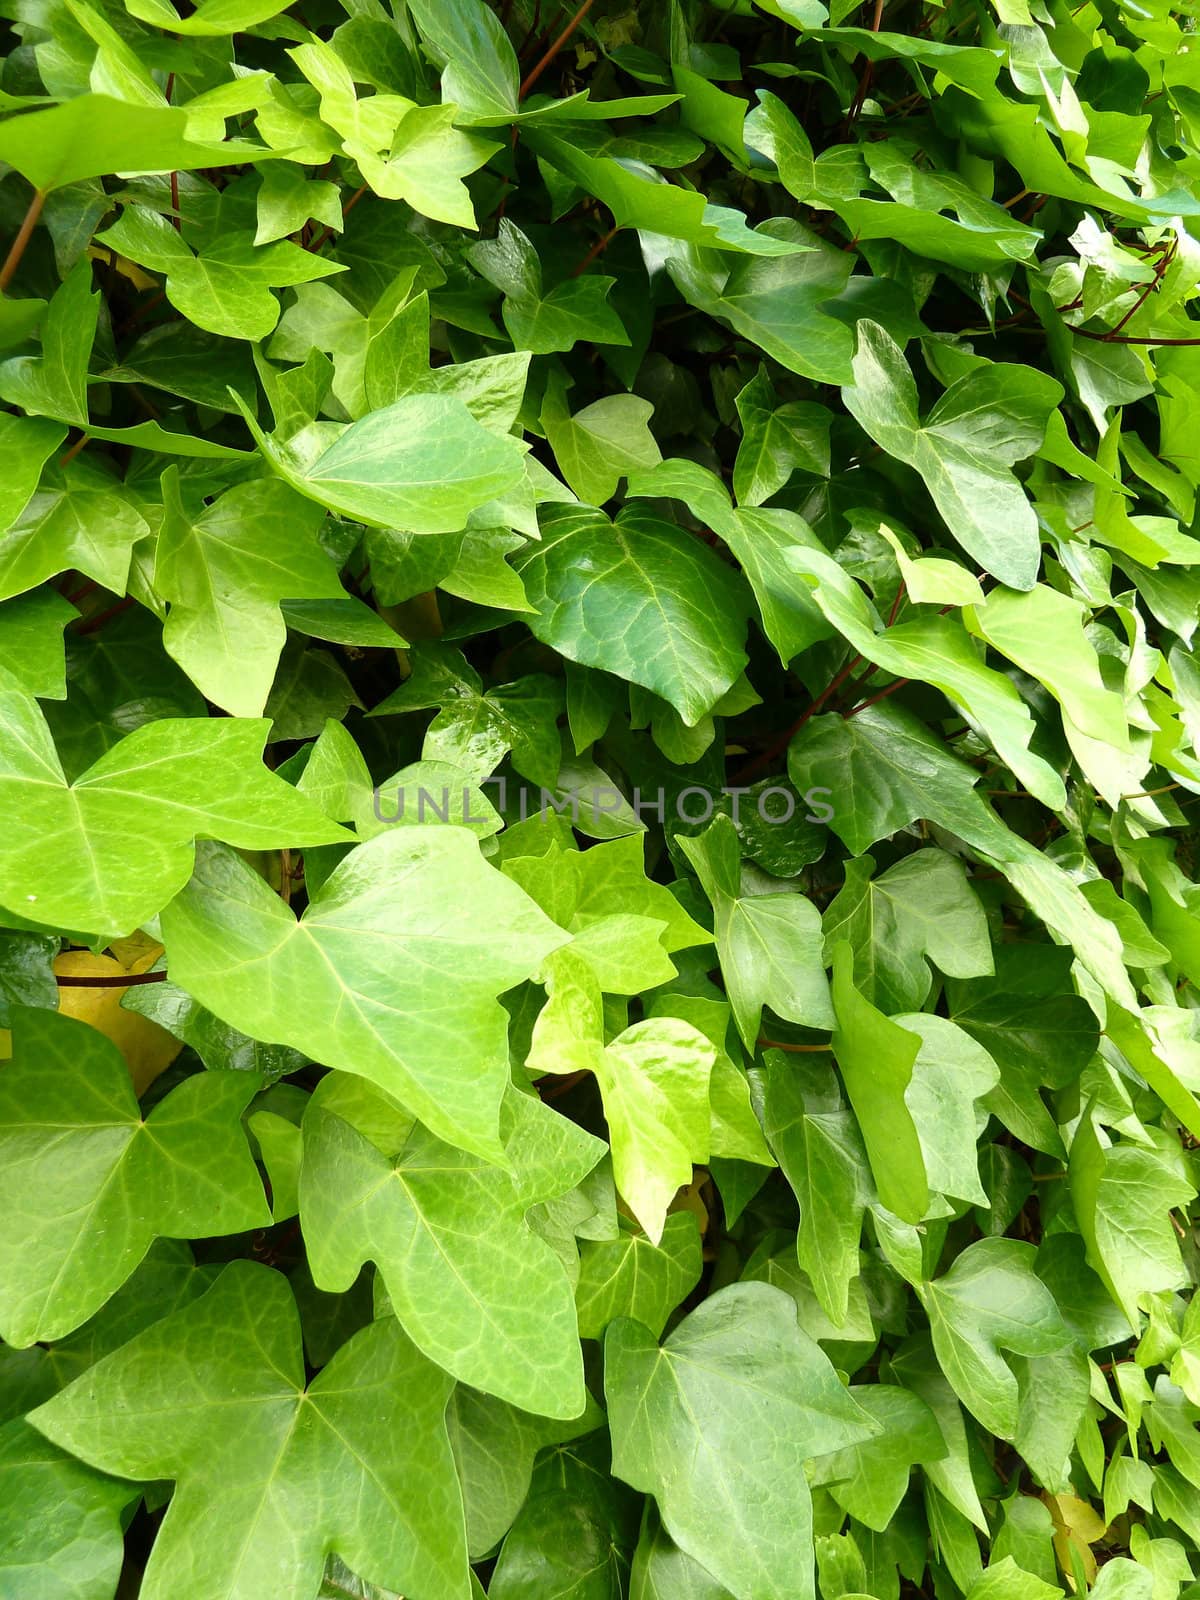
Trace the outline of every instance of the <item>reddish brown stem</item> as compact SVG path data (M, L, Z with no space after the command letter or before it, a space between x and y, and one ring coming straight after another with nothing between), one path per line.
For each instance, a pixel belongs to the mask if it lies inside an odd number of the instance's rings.
M60 987L98 988L120 988L157 982L166 980L168 975L166 970L141 973L133 973L109 976L56 976L56 984Z
M588 1077L589 1073L585 1070L579 1070L557 1079L550 1087L543 1089L542 1084L545 1080L539 1080L538 1087L542 1099L547 1102L561 1097Z
M585 0L570 21L523 80L519 89L519 100L523 100L569 40L592 7L594 0Z
M599 257L620 230L619 226L615 226L595 242L579 263L573 270L572 277L578 277Z
M46 198L45 191L35 190L19 230L0 270L0 294L7 289L19 265L40 216Z
M911 681L907 678L901 677L865 701L854 707L846 713L847 719L855 716L869 707L886 698Z
M1111 332L1114 339L1141 308L1152 293L1157 290L1174 257L1174 243L1161 256L1160 260L1155 264L1153 278L1145 286L1137 297L1133 305L1124 314Z
M350 198L343 207L343 222L367 191L367 185L362 185ZM327 226L322 233L309 248L313 252L319 252L325 244L333 235L335 229Z
M97 631L114 616L132 607L136 602L132 596L127 596L108 608L85 619L74 630L76 635L85 635Z
M769 745L758 756L739 771L734 780L739 785L751 778L756 777L788 746L795 735L845 681L862 660L861 654L856 654L810 704L802 715L782 734Z
M1115 332L1098 333L1070 324L1063 324L1068 330L1081 336L1095 341L1135 346L1156 347L1188 347L1200 345L1200 337L1144 337L1120 335Z

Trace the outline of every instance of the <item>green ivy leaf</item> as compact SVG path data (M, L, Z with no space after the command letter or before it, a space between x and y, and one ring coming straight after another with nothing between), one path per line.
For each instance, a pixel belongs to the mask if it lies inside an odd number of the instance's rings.
M523 474L523 449L512 437L499 438L479 425L461 400L448 396L411 396L366 414L343 431L312 460L301 461L291 447L267 438L248 416L246 420L270 466L296 490L330 509L359 521L386 527L400 525L422 534L462 529L473 510L511 490Z
M820 1349L800 1330L791 1298L769 1285L746 1282L720 1290L691 1313L660 1347L646 1328L628 1319L611 1324L605 1339L605 1380L617 1475L655 1498L670 1537L741 1600L783 1600L784 1595L812 1595L812 1513L803 1463L871 1436L876 1425L846 1393ZM716 1502L729 1507L729 1518L713 1518L708 1510Z
M296 1310L284 1278L252 1263L233 1262L200 1301L155 1323L30 1415L45 1437L99 1468L130 1479L173 1479L178 1483L141 1586L149 1600L172 1594L179 1569L188 1569L196 1596L246 1595L283 1580L294 1593L314 1592L331 1551L373 1581L423 1595L469 1596L461 1499L444 1418L451 1382L417 1352L390 1318L371 1324L349 1341L306 1388ZM403 1405L404 1428L380 1430L381 1408ZM239 1426L230 1426L229 1392L237 1393ZM223 1537L211 1537L218 1517Z
M584 1404L583 1378L570 1284L550 1247L525 1224L526 1209L576 1185L600 1156L601 1148L569 1123L562 1123L563 1149L552 1183L531 1190L501 1169L455 1149L399 1116L391 1129L383 1095L361 1086L351 1098L339 1094L335 1076L327 1094L318 1089L305 1113L300 1208L316 1286L339 1293L349 1289L367 1257L378 1261L394 1313L423 1352L461 1380L524 1409L564 1418L579 1416ZM516 1096L512 1114L533 1117L534 1104ZM532 1139L547 1141L541 1119L536 1119ZM567 1132L575 1136L575 1150L566 1145ZM507 1153L516 1159L511 1135Z
M285 599L331 600L345 595L335 570L317 541L324 514L280 482L269 478L233 487L197 514L188 512L180 493L178 477L173 468L164 479L165 512L156 547L154 581L156 592L171 607L163 632L164 646L208 698L233 715L255 717L263 710L287 635L279 603Z
M187 888L168 907L161 922L171 971L180 985L216 1016L254 1038L296 1048L366 1078L397 1098L448 1143L504 1163L499 1134L500 1104L508 1078L505 1015L495 996L530 975L565 937L519 890L481 859L475 839L464 829L433 825L397 829L359 846L328 878L299 921L258 876L230 852L208 851Z
M660 1336L670 1314L696 1285L702 1272L701 1243L694 1218L684 1211L668 1217L658 1246L634 1231L623 1231L617 1240L586 1243L581 1248L580 1273L575 1295L581 1338L600 1338L609 1324L618 1318L629 1317L647 1327L655 1337Z
M71 1332L101 1307L129 1276L156 1237L205 1237L264 1226L270 1215L240 1127L241 1114L260 1083L253 1075L201 1074L184 1081L143 1120L124 1060L105 1036L83 1023L48 1012L20 1008L14 1018L14 1057L0 1071L0 1149L5 1153L0 1188L9 1222L0 1251L0 1330L6 1342L21 1347Z
M12 688L0 691L0 715L20 737L0 778L0 787L15 815L0 849L0 901L32 920L115 935L128 934L161 909L190 876L196 837L219 837L248 850L285 843L336 843L347 836L311 804L262 767L259 759L268 727L267 722L168 717L137 728L69 785L37 704ZM37 872L38 891L27 893L30 871Z
M918 1293L928 1313L934 1348L944 1372L963 1403L989 1431L1003 1438L1015 1437L1019 1423L1016 1380L1000 1352L1005 1350L1021 1356L1049 1355L1063 1348L1070 1339L1054 1299L1033 1271L1034 1247L1016 1240L992 1237L975 1242L960 1254L948 1272L920 1287Z
M919 417L916 387L902 352L886 330L873 323L861 324L852 384L844 390L845 404L878 445L919 472L953 536L989 573L1014 589L1031 590L1037 574L1039 539L1034 512L1010 468L1040 447L1049 415L1062 395L1057 382L1027 367L990 365L966 376L950 387L922 422Z
M742 894L740 884L740 845L731 819L719 816L698 838L679 837L679 846L695 869L714 910L716 944L737 1027L747 1049L754 1050L758 1038L762 1008L768 1006L786 1020L817 1028L833 1027L833 1014L821 951L820 916L813 904L799 894Z
M520 552L515 563L538 615L529 620L534 635L575 662L600 668L653 691L674 707L689 726L710 710L734 683L747 661L741 646L747 606L739 585L704 546L667 523L643 513L622 512L614 523L591 508L553 507L544 515L541 540Z

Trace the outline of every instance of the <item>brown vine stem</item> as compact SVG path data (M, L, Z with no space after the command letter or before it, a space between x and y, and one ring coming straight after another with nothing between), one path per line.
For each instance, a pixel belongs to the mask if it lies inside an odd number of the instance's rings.
M1144 287L1138 295L1134 303L1123 315L1111 332L1113 337L1120 334L1122 330L1145 303L1151 294L1157 291L1174 258L1176 249L1176 240L1161 254L1153 269L1153 277Z
M569 22L526 76L520 84L518 98L522 101L569 40L592 7L594 0L585 0Z
M736 774L734 782L740 785L746 780L758 776L790 743L794 736L847 679L863 659L861 654L856 654L826 686L793 724Z
M164 970L141 973L132 973L110 976L56 976L57 987L102 988L120 988L168 980L168 973Z
M621 229L618 224L595 242L572 272L572 277L579 277L603 252Z
M847 719L857 715L866 709L891 695L911 681L905 677L901 677L868 699L855 706L845 714Z
M58 465L61 467L66 465L79 454L89 441L91 435L84 430L80 436L59 459Z
M367 185L362 185L344 205L342 215L344 220L367 192ZM319 237L308 247L312 253L319 252L332 236L336 230L328 225Z
M845 125L848 132L861 112L862 106L873 81L875 63L868 58L861 75L851 104L848 110ZM878 33L881 29L885 0L876 0L869 29L873 33Z
M544 1101L549 1102L562 1096L587 1078L590 1074L585 1070L580 1070L556 1079L552 1086L543 1091L542 1086L544 1078L538 1081L539 1094Z
M74 630L75 635L86 635L97 631L105 625L111 618L135 605L137 601L131 596L127 596L111 606L84 619Z
M35 190L21 225L0 271L0 292L6 291L19 265L39 218L46 199L46 193L41 190Z
M1099 342L1148 347L1183 347L1200 346L1200 337L1146 337L1121 335L1114 332L1099 333L1070 324L1063 324L1068 330L1083 337Z

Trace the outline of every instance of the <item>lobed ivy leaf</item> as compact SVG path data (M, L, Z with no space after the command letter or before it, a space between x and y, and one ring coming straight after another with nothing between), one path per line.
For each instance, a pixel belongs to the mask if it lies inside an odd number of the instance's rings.
M579 1416L584 1404L583 1378L570 1284L551 1247L525 1224L528 1207L575 1186L600 1156L601 1148L572 1124L562 1122L558 1151L539 1154L552 1170L541 1183L519 1166L515 1176L447 1145L404 1116L374 1088L363 1086L347 1094L332 1077L305 1110L300 1210L315 1283L322 1289L345 1292L368 1256L378 1261L394 1313L422 1351L461 1380L527 1411L567 1418ZM512 1095L507 1151L514 1164L525 1141L549 1144L552 1112L534 1118L535 1103Z
M166 717L135 729L69 785L40 708L17 689L0 687L1 713L16 737L0 777L0 789L13 811L13 823L0 847L0 901L32 920L119 935L129 933L161 909L186 882L193 865L195 839L219 837L250 850L282 842L336 843L346 834L260 764L268 726L266 722ZM40 888L26 891L32 874Z
M41 1434L97 1467L128 1479L176 1479L176 1488L141 1587L149 1598L172 1594L178 1571L187 1570L196 1600L249 1597L282 1580L293 1594L317 1594L327 1555L334 1551L370 1580L424 1597L469 1595L462 1502L443 1414L452 1384L406 1340L393 1319L375 1322L354 1336L306 1387L295 1305L284 1278L259 1265L234 1261L199 1301L159 1321L103 1360L30 1415ZM405 1422L384 1432L377 1427L381 1411ZM211 1537L216 1517L223 1537Z
M950 387L922 422L919 417L916 387L899 347L883 327L866 322L860 326L853 381L843 392L847 407L876 442L920 473L951 534L988 572L1013 589L1031 590L1037 574L1040 542L1034 512L1010 468L1039 449L1049 416L1061 396L1061 385L1030 368L992 365L969 374Z
M156 1237L194 1238L264 1226L269 1216L260 1182L240 1127L241 1114L260 1084L256 1076L203 1073L182 1082L143 1119L124 1060L106 1037L84 1023L49 1012L20 1007L14 1015L14 1057L0 1069L0 1148L4 1154L1 1184L9 1223L0 1250L0 1336L18 1348L71 1333L99 1309L132 1273Z
M644 1325L625 1319L611 1325L605 1338L605 1380L613 1442L613 1472L655 1498L667 1533L739 1600L780 1600L787 1594L812 1595L812 1512L803 1464L870 1436L877 1426L842 1388L830 1363L798 1326L793 1302L782 1291L765 1284L730 1285L707 1299L659 1346ZM706 1508L716 1501L730 1508L729 1520L710 1517Z
M291 1047L366 1078L393 1095L445 1142L504 1164L499 1128L500 1106L508 1080L505 1016L495 996L527 977L566 938L520 890L482 860L475 839L465 829L432 825L401 828L362 844L330 874L300 920L232 851L206 851L191 882L163 913L162 926L170 969L179 983L214 1015L253 1038Z

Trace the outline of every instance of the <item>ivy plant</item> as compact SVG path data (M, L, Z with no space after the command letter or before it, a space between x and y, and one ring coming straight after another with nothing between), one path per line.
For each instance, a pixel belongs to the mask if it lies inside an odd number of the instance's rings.
M0 1598L11 1600L1035 1600L1200 1600L1200 659L1200 76L1191 8L1147 0L677 0L0 0L0 877Z

